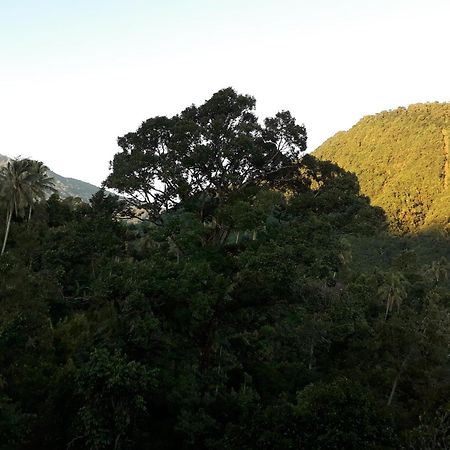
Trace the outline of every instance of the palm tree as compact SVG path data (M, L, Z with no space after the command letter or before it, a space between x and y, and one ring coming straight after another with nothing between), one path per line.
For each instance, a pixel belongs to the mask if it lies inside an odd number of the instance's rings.
M407 296L407 288L409 284L407 280L404 275L398 272L387 272L384 277L384 282L378 290L378 294L382 296L386 299L386 303L385 320L387 320L389 314L392 309L396 304L398 310L400 309L400 305Z
M27 207L31 207L34 200L45 198L45 192L49 190L53 190L53 182L51 178L46 175L47 168L41 163L27 159L21 159L17 158L10 161L5 166L0 169L0 194L6 206L6 226L2 249L0 255L4 253L9 233L11 221L14 213L16 216Z
M28 221L30 221L32 211L33 203L37 201L44 200L47 192L56 192L56 189L54 187L54 179L47 174L48 168L42 162L30 160L30 164L29 171L31 176L29 188L29 204Z
M426 269L425 274L427 276L434 280L436 284L440 281L444 279L448 279L448 274L450 267L448 260L444 257L442 257L438 260L433 261L431 265Z

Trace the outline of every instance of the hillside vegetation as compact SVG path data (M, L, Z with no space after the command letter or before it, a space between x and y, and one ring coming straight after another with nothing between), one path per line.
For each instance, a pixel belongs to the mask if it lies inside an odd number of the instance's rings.
M88 201L100 188L87 182L72 178L64 177L49 170L48 175L54 178L55 184L55 188L60 196L61 198L78 197L84 201ZM4 155L0 155L0 167L5 165L10 159L10 158Z
M216 93L202 105L192 105L173 117L154 116L117 140L120 147L104 185L87 203L54 194L51 178L42 162L16 159L0 169L0 235L4 238L0 258L0 450L338 450L433 450L450 448L450 263L450 236L445 233L388 234L384 212L360 193L356 175L306 154L306 130L285 110L261 122L255 114L255 99L228 88ZM115 189L122 197L110 195L105 188Z
M450 103L432 103L414 105L365 117L348 131L338 133L321 145L313 154L318 158L332 161L344 169L355 173L359 180L362 193L370 197L372 204L384 208L393 230L401 232L412 232L437 227L448 226L450 214L449 161Z

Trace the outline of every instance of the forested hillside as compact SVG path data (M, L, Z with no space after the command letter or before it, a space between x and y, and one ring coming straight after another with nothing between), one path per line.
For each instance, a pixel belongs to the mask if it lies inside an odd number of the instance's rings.
M100 188L84 181L72 178L64 177L53 172L49 170L48 172L51 177L54 178L55 184L55 188L59 194L62 198L73 197L78 197L87 202L93 194L95 194ZM0 155L0 167L6 165L10 158L4 155Z
M449 159L450 103L413 104L407 108L400 108L365 117L348 131L338 133L323 144L314 153L317 158L333 161L344 169L356 174L360 183L362 192L370 198L373 204L381 207L385 210L393 230L400 232L408 232L448 226L450 218L450 182Z
M42 163L16 159L0 171L2 253L0 257L0 450L97 450L192 449L419 450L444 449L450 447L450 343L449 236L444 233L400 237L388 234L385 213L361 194L356 176L331 163L306 154L306 130L285 110L261 123L255 115L255 99L226 88L200 106L192 105L174 117L152 117L118 140L120 151L115 155L105 186L122 194L118 198L101 189L87 203L51 194L51 182Z

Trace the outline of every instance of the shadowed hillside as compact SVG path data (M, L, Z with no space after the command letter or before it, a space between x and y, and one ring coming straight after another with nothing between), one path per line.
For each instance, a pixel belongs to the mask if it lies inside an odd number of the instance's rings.
M316 157L334 162L343 168L356 174L359 180L362 192L370 197L373 204L382 207L386 212L393 230L403 232L411 232L435 227L448 226L450 213L449 164L450 103L431 103L414 105L365 117L348 131L338 133L321 145L314 153Z
M95 193L100 189L98 187L86 182L76 179L64 177L53 172L49 170L48 174L55 179L55 188L58 190L59 194L62 198L73 197L79 197L87 202L91 197ZM0 155L0 166L6 164L9 159L8 156Z

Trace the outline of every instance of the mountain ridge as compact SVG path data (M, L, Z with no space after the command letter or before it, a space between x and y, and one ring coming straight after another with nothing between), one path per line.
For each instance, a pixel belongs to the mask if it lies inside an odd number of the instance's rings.
M53 177L55 181L55 187L62 198L73 197L78 197L85 201L89 201L92 195L96 193L100 188L90 183L74 178L69 177L65 177L54 172L50 170L48 172L49 176ZM13 159L5 155L0 154L0 166L6 164L8 160Z

